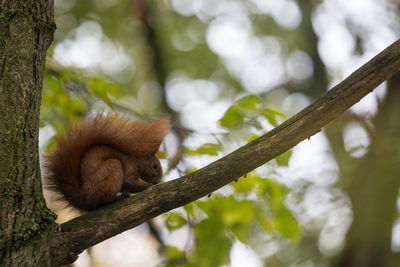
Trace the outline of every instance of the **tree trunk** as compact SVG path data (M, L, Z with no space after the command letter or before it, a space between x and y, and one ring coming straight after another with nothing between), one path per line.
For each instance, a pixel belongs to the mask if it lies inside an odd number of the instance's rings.
M47 209L42 193L38 152L38 138L40 103L46 52L52 40L55 28L53 13L53 0L0 0L0 116L1 120L0 129L0 255L0 266L49 266L50 260L48 240L54 228L54 215Z
M351 179L348 192L352 202L354 217L353 224L348 234L346 247L339 266L365 267L382 266L399 266L391 250L392 227L397 213L396 200L398 196L400 182L399 178L400 168L400 145L399 141L400 131L400 122L399 118L400 110L400 74L396 74L389 82L388 91L385 102L375 120L375 132L368 153L354 169L351 173L345 174L347 179Z

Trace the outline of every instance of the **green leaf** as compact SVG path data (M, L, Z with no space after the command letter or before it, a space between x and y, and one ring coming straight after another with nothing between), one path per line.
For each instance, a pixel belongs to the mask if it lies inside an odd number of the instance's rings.
M288 166L289 160L290 158L292 153L291 150L289 150L276 157L276 163L277 161L278 165L283 166Z
M241 98L237 101L226 111L224 115L219 121L220 125L227 128L233 128L239 125L247 116L257 114L261 105L261 102L259 98L253 95L252 95Z
M218 218L218 220L221 224L221 227L227 231L232 231L239 240L243 242L247 242L249 231L249 227L255 216L255 210L253 206L254 203L248 200L236 200L233 196L229 197L223 197L217 196L209 201L203 202L198 203L199 207L208 215L208 219Z
M253 173L255 172L251 172L247 174L246 177L241 177L235 182L231 183L231 184L235 190L236 193L249 193L254 190L256 189L256 185L258 184L258 177Z
M265 213L260 212L256 214L256 219L257 221L261 226L265 232L269 233L273 232L274 228L273 223L269 220L268 219L266 213Z
M192 217L193 215L194 217L194 207L193 205L195 204L191 203L189 204L188 204L183 207L187 214L187 215Z
M229 263L229 255L230 249L232 245L232 241L227 237L225 228L220 216L217 214L210 214L208 218L200 222L196 227L194 232L196 240L196 249L190 258L190 263L194 266L205 267L214 266L218 266L223 265Z
M108 86L100 79L96 78L92 78L94 79L91 79L88 85L88 88L96 95L102 100L110 107L112 108L113 106L113 104L109 96L108 90Z
M210 155L218 155L218 153L222 145L210 143L206 143L204 144L198 148L193 150L186 148L185 149L185 153L189 155L197 155L201 154Z
M286 119L286 116L283 114L275 110L268 108L266 109L264 109L259 113L263 116L269 121L269 123L275 127L278 125L278 121L277 117L279 117L283 119Z
M186 220L180 215L174 213L170 213L167 218L166 221L166 225L169 230L172 231L179 229L184 225L186 224Z
M247 142L251 142L260 137L261 136L255 135L253 135L247 139Z
M261 103L260 98L259 98L254 95L250 95L242 98L237 101L234 105L238 108L249 111L253 111L257 109L261 106Z
M44 95L50 91L55 92L59 92L57 93L63 92L63 88L61 80L51 75L47 75L49 76L45 76L44 83L44 89L45 94Z
M285 206L284 199L286 195L286 188L274 181L269 179L260 179L259 190L259 195L264 198L270 211L269 212L271 218L270 221L265 220L261 217L256 217L265 230L268 231L275 229L280 235L293 241L298 241L301 235L301 231L296 219L290 210ZM272 220L272 223L269 222Z
M242 113L235 107L230 107L225 113L223 117L219 120L220 125L227 128L232 128L237 126L242 122L244 117Z
M275 220L275 224L278 231L281 235L285 237L294 241L298 241L300 239L301 233L300 228L296 219L290 210L283 206L281 206L281 207L276 213Z
M183 257L184 257L184 252L179 249L178 247L174 246L167 246L164 252L164 254L168 259L170 261L178 260L179 259Z
M276 182L272 180L268 179L260 179L259 182L258 192L260 196L266 200L272 210L275 210L280 208L283 204L283 199L285 195L286 191L286 190L283 186Z

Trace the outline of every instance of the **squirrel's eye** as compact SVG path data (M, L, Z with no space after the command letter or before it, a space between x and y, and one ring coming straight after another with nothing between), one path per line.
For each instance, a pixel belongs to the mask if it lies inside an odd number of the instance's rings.
M158 169L158 164L154 162L153 165L153 167L154 169Z

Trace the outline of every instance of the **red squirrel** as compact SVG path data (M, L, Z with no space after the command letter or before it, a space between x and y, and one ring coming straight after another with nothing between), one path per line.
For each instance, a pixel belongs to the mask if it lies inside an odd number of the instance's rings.
M59 193L61 199L74 208L83 211L90 211L123 198L132 193L140 192L160 182L162 174L162 169L156 154L162 141L169 129L169 119L165 117L151 122L143 122L132 119L120 113L112 112L105 114L100 112L87 118L83 123L71 126L67 129L66 133L55 139L56 149L45 156L45 181L49 190Z

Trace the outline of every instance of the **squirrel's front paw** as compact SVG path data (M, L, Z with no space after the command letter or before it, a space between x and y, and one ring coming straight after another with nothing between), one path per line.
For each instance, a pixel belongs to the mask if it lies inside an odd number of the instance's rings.
M118 193L119 197L122 198L129 198L131 195L132 194L126 191L122 191Z

